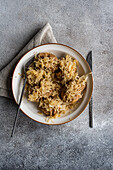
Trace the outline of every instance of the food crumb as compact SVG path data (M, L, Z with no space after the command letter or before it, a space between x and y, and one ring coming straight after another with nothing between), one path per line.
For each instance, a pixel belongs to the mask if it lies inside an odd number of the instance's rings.
M22 77L23 78L24 78L24 74L18 73L18 75Z
M45 121L49 123L51 121L53 124L54 122L53 121L54 117L52 116L53 117L49 117L45 118Z
M44 113L41 112L39 112L37 113L42 115Z
M23 76L19 73L18 74L19 76Z

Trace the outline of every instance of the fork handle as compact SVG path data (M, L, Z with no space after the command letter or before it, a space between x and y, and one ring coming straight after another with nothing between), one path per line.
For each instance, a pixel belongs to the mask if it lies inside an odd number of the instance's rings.
M22 98L23 96L26 83L26 75L25 78L23 87L20 99L17 113L16 114L14 122L12 131L11 136L12 138L15 130L15 129L17 121L17 120L19 113L22 100Z

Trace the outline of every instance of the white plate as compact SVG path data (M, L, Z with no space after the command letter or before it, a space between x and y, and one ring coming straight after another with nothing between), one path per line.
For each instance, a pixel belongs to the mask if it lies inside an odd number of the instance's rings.
M58 58L66 55L67 54L68 54L72 56L78 60L80 64L78 71L80 75L90 73L91 71L86 61L82 56L82 55L72 48L62 44L44 44L46 45L41 45L31 50L24 55L17 64L13 74L12 83L12 90L15 101L18 103L22 89L23 85L23 80L21 76L24 64L30 59L32 58L35 53L46 52L50 52L56 55ZM53 124L51 125L57 124L55 125L66 123L72 120L82 113L83 111L86 107L91 97L93 88L93 80L92 75L89 75L88 78L87 83L87 87L85 91L83 99L80 101L78 107L74 108L75 109L70 112L68 112L60 117L55 119L52 120L54 121L48 122L47 123L46 116L42 114L39 114L38 111L39 111L35 103L33 103L27 100L27 98L23 99L21 105L21 109L27 116L36 121L45 124Z

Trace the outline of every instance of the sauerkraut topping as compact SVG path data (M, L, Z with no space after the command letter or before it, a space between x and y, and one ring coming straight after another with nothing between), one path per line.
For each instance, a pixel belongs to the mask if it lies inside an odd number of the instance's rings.
M59 67L61 71L62 79L63 83L65 83L70 80L74 80L77 76L78 75L77 70L77 63L79 62L68 55L66 55L66 57L61 59L59 62L60 64L59 63L60 66Z
M82 91L86 88L87 76L88 75L84 75L80 77L79 76L77 70L78 62L77 60L68 55L62 59L58 59L55 55L48 53L40 53L35 56L35 58L33 62L29 67L27 71L27 83L26 87L28 94L28 100L32 101L33 102L37 102L38 106L42 112L49 116L58 117L57 115L63 114L69 109L83 96Z

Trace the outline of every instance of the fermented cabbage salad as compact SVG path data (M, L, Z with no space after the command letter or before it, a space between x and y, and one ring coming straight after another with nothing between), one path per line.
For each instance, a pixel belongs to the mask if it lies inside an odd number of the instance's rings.
M87 77L87 75L79 76L77 70L78 65L78 61L69 55L67 55L63 58L59 59L54 55L50 53L40 53L35 56L35 58L33 62L29 67L27 71L27 80L26 89L28 93L28 100L32 101L33 102L37 102L38 106L42 112L46 114L48 116L56 118L58 116L65 113L65 112L71 108L81 99L83 95L83 91L86 87Z

